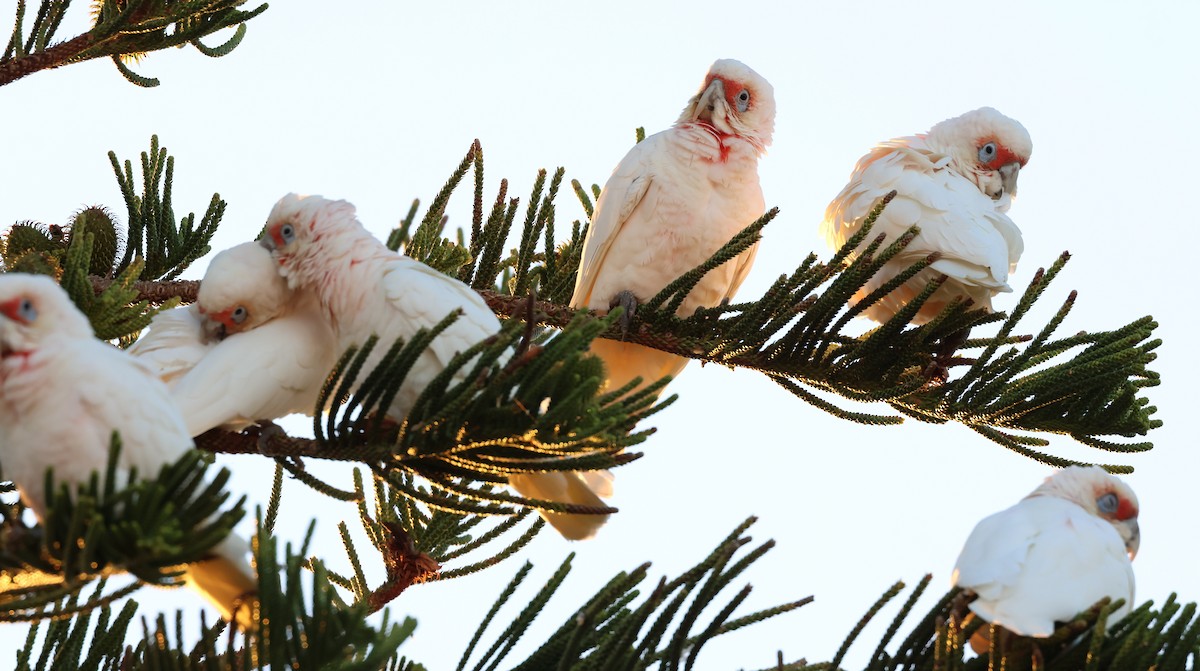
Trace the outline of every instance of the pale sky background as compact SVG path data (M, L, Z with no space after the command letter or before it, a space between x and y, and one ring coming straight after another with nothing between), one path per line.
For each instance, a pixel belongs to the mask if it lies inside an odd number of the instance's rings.
M753 299L812 250L828 254L817 230L825 205L840 190L856 160L879 140L926 131L935 122L987 104L1023 122L1036 146L1010 214L1024 232L1026 249L1012 283L1019 290L1064 249L1075 255L1022 332L1038 329L1072 288L1081 296L1059 334L1115 328L1149 313L1159 320L1161 386L1148 391L1166 425L1150 434L1154 451L1128 457L1097 452L1055 436L1053 453L1076 459L1132 463L1138 471L1127 479L1141 498L1143 543L1135 564L1139 600L1200 599L1200 525L1196 520L1196 442L1190 421L1198 366L1192 308L1195 174L1199 3L1022 2L996 4L951 2L688 3L280 2L252 22L242 47L215 61L190 48L153 54L135 70L164 81L158 89L135 88L106 60L40 73L0 89L8 123L0 138L0 224L29 219L61 224L81 205L100 203L125 211L105 152L135 161L154 132L176 158L175 214L202 213L214 190L230 203L213 248L224 248L255 236L275 200L291 190L351 200L368 228L383 238L417 197L429 202L476 137L484 143L488 200L504 176L524 202L539 168L567 167L567 177L602 184L643 125L652 134L669 126L717 57L743 60L774 84L778 107L774 144L759 166L767 203L781 208L738 299ZM1027 495L1051 469L992 444L962 426L865 427L837 419L803 403L755 372L693 365L670 387L681 399L648 423L659 430L643 447L646 457L616 471L616 514L595 540L571 545L547 530L516 558L474 577L415 587L392 604L392 614L418 617L417 635L400 650L436 670L451 669L490 604L526 558L536 567L517 599L523 605L570 551L578 552L573 573L505 666L510 668L617 572L652 559L651 581L691 566L748 515L761 517L752 534L779 544L724 596L749 580L756 589L739 613L813 595L816 603L710 643L696 669L767 668L780 648L788 659L828 660L865 609L895 581L935 574L920 614L945 590L960 546L977 520ZM311 517L320 517L318 550L338 566L337 515L354 515L289 482L280 521L282 536L298 541ZM233 487L265 503L272 466L261 458L222 458L236 473ZM195 611L201 603L190 591L141 592L146 607ZM855 645L845 667L859 669L899 605L895 602ZM469 224L469 183L451 200L451 226ZM584 214L567 189L558 197L560 229ZM23 642L24 627L0 626L0 651ZM87 11L81 3L59 36L74 36ZM363 554L373 582L382 575L378 563ZM349 487L346 469L331 469L330 478ZM202 276L204 261L186 276Z

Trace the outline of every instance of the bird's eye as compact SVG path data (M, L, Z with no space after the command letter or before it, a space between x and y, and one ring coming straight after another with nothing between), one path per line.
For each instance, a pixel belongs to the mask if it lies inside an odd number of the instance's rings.
M280 235L285 245L289 244L295 240L295 230L292 224L284 224L280 229Z
M231 319L234 323L239 324L243 323L248 316L248 312L243 306L238 306L231 314Z
M37 311L30 299L26 298L19 303L17 313L19 318L26 323L32 323L37 317Z
M980 162L985 164L990 162L997 156L997 145L993 142L988 142L980 147L978 151L978 157Z
M1097 506L1100 512L1106 514L1115 514L1118 508L1118 498L1115 494L1110 492L1100 497L1096 500Z
M748 108L750 100L750 94L748 89L743 89L738 95L736 99L736 106L739 113L745 112Z

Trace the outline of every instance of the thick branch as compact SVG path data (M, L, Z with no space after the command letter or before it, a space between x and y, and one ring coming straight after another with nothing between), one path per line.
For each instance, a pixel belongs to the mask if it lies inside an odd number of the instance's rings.
M690 358L704 359L703 352L697 352L690 342L666 332L655 332L650 325L643 323L623 335L618 327L614 327L603 333L601 337L635 343ZM195 280L175 280L171 281L136 281L131 287L138 292L137 300L144 300L154 304L161 304L176 296L186 303L196 302L200 283ZM493 311L499 316L526 320L529 313L529 297L505 295L484 290L479 292ZM579 311L569 307L543 301L534 301L535 324L562 329L569 324ZM736 357L726 362L735 365L762 370L762 365L752 357ZM110 286L113 280L96 276L89 276L97 295Z
M0 87L30 74L43 70L59 67L73 62L84 52L96 44L95 34L86 33L41 51L14 58L0 64Z
M176 297L180 298L185 303L191 303L196 301L200 284L199 280L174 280L170 281L137 281L132 284L132 288L138 293L136 300L140 301L144 300L156 305L164 303L170 299ZM97 294L101 293L113 284L114 280L93 275L88 278Z

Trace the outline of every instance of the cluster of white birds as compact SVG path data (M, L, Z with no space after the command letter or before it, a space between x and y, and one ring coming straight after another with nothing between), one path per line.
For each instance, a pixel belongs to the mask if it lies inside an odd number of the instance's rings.
M0 463L36 515L44 514L43 474L53 465L58 482L83 483L105 463L111 431L119 431L124 446L120 465L150 475L194 445L191 438L215 427L235 429L295 412L313 413L322 384L340 353L377 335L384 343L406 338L457 310L461 316L425 350L386 411L402 420L420 393L454 355L498 331L501 324L479 295L469 287L387 247L361 226L350 203L289 193L271 210L263 239L226 250L212 259L195 305L161 313L127 353L96 340L87 320L52 279L16 274L0 274ZM605 311L619 305L629 314L681 274L703 262L766 208L757 173L758 160L773 138L775 107L772 85L740 61L717 60L673 126L640 142L620 161L604 188L587 234L571 307ZM826 213L821 231L835 248L847 242L884 193L897 191L872 231L892 240L917 224L922 233L861 290L860 300L916 261L937 251L939 259L864 312L872 320L886 321L940 274L948 278L915 317L925 323L955 297L966 297L985 310L1003 290L1023 248L1020 232L1006 214L1033 145L1023 126L989 107L935 124L927 134L884 141L861 159ZM954 582L979 594L970 607L979 617L1023 635L1046 636L1061 622L1105 596L1133 601L1130 561L1137 548L1137 500L1127 486L1098 468L1060 470L1018 505L983 520L968 540L954 572ZM216 602L227 619L252 597L256 585L243 540L231 537L206 561L191 566L192 584ZM600 339L591 348L606 364L610 389L677 374L689 360L639 345ZM526 497L595 506L612 491L608 472L549 472L514 476L509 484ZM756 250L752 248L704 277L677 310L682 317L731 299L749 272ZM546 513L545 518L568 539L589 538L607 516ZM383 357L380 347L364 365L368 371Z

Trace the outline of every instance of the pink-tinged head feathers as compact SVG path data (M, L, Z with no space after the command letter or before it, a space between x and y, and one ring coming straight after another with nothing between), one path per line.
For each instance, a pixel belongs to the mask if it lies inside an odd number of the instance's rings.
M318 195L303 196L292 193L280 198L267 218L267 229L259 243L271 252L278 265L278 273L286 278L289 287L295 288L316 283L321 279L320 273L328 268L329 261L349 251L354 239L365 238L373 239L357 220L354 205L344 200L330 200Z
M6 358L12 354L33 352L45 340L58 337L91 339L95 334L88 320L74 305L63 289L49 277L19 273L0 274L0 357Z
M1027 130L1018 122L989 107L983 107L941 122L932 127L925 138L926 144L933 150L950 157L955 170L973 181L983 193L994 199L1016 195L1018 172L1028 163L1032 152L1032 140Z
M698 93L690 99L676 122L676 126L692 123L708 126L720 134L739 137L751 143L761 155L772 141L776 108L772 85L755 71L737 60L719 59L711 66Z
M269 251L256 242L246 242L221 252L212 259L200 287L197 300L197 308L205 323L205 331L211 336L222 338L235 333L252 329L282 314L288 307L292 294Z
M1052 496L1068 500L1078 505L1090 514L1108 521L1122 538L1131 559L1135 556L1140 545L1140 532L1137 520L1139 509L1137 496L1126 483L1097 466L1084 467L1072 466L1059 471L1049 477L1027 497Z

